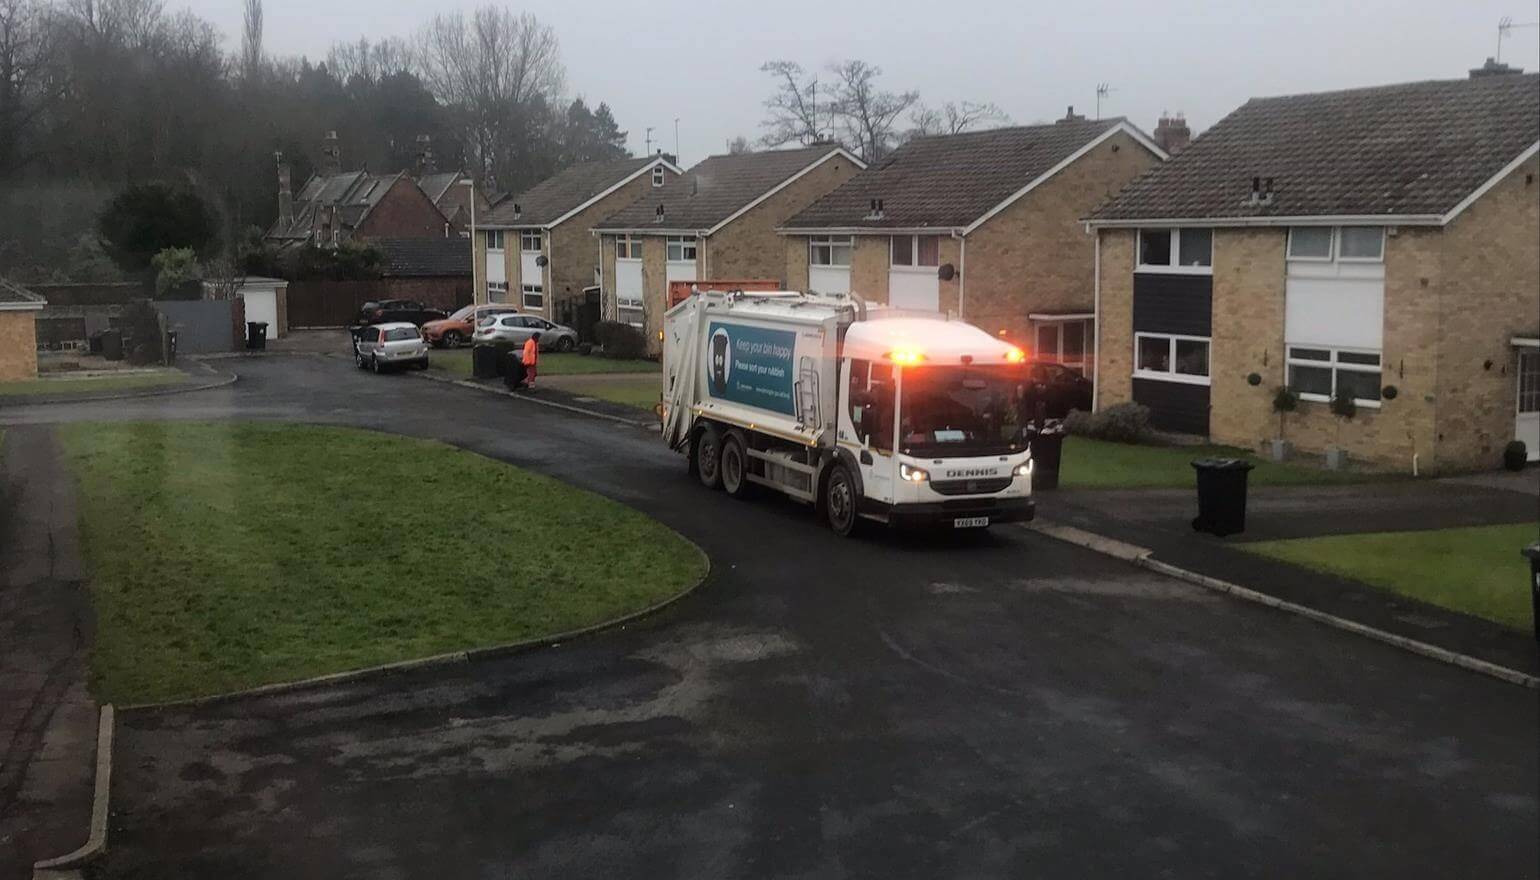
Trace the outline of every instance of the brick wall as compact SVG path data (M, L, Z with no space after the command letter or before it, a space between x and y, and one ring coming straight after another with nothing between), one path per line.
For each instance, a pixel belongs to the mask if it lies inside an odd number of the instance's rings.
M1219 442L1255 449L1277 434L1277 422L1270 406L1276 389L1284 383L1284 335L1286 231L1281 228L1215 230L1213 243L1212 345L1210 351L1210 436ZM1252 386L1245 380L1254 371L1263 378L1259 386ZM1132 370L1132 342L1121 344ZM1104 303L1108 277L1103 276ZM1131 256L1134 235L1128 233Z
M853 245L851 261L851 290L869 302L888 303L888 275L890 260L889 238L885 236L855 236Z
M992 332L1002 331L1023 339L1028 328L1027 314L1034 312L1091 312L1094 300L1094 240L1080 220L1131 180L1160 160L1127 134L1120 131L986 222L967 237L963 318ZM943 308L947 296L943 283Z
M600 248L596 253L600 260L601 276L601 320L615 320L615 305L616 235L600 235Z
M395 181L354 232L356 238L435 238L444 236L446 219L424 192L410 178L402 177Z
M809 260L808 256L809 240L807 236L784 236L784 267L779 276L787 290L806 291L810 287L809 274Z
M0 311L0 381L11 381L35 378L37 374L36 310L12 311Z
M597 283L594 278L599 259L598 243L591 231L592 227L643 197L652 190L650 170L550 231L546 254L550 260L548 268L547 302L554 311L559 301L581 298L582 290ZM665 168L665 175L669 180L677 175Z
M1132 321L1133 275L1136 232L1125 229L1099 230L1101 269L1100 313L1097 323L1097 408L1103 408L1132 399L1133 341Z
M833 156L806 173L706 239L701 257L701 278L768 278L784 280L785 267L783 246L775 229L787 219L855 174L859 169L844 156Z

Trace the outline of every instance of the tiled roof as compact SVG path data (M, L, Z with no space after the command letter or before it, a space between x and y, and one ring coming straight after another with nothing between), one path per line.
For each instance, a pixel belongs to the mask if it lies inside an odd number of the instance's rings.
M1148 171L1093 213L1093 221L1330 216L1444 215L1540 139L1540 74L1514 74L1453 81L1435 81L1251 100L1212 127L1173 159ZM1251 205L1252 177L1273 178L1272 203Z
M597 229L636 229L701 230L710 229L807 167L840 149L835 145L821 144L803 148L710 156L662 187L651 190L643 198L597 225ZM664 221L656 222L657 207L664 207Z
M901 146L882 162L859 173L785 222L786 228L946 228L966 226L1112 128L1124 122L1123 119L1084 120L916 138ZM868 219L872 199L883 200L883 218Z
M317 213L332 207L337 207L340 221L344 226L355 228L402 174L378 175L360 170L332 175L311 177L293 198L293 221L286 230L276 222L268 234L269 238L290 239L308 239L315 224Z
M44 298L30 291L16 283L0 277L0 307L6 306L23 308L32 307L40 308L46 305Z
M385 257L384 275L388 277L424 277L471 276L472 262L469 238L456 235L442 238L392 238L370 239L369 244L382 252Z
M658 158L656 156L584 163L569 167L525 191L504 198L495 205L484 222L479 222L477 226L510 227L530 227L547 225L615 186ZM519 214L515 218L514 205L519 206Z
M437 172L423 175L415 179L418 185L436 205L440 203L448 191L461 177L461 172L456 171L452 172Z

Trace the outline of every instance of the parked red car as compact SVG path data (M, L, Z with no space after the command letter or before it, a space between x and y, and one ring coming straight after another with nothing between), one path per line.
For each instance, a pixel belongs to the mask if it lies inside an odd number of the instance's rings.
M434 347L457 347L469 341L477 323L483 318L494 315L513 313L518 311L516 307L504 304L466 305L446 318L430 321L422 325L423 336Z

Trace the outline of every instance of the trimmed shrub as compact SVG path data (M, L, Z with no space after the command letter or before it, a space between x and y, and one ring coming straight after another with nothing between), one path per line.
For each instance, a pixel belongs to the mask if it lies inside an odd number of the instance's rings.
M1065 429L1071 434L1095 439L1129 443L1139 442L1148 436L1150 410L1146 406L1131 402L1126 402L1111 406L1097 412L1091 413L1078 410L1071 411L1064 420Z
M602 356L613 359L633 359L645 357L647 349L645 337L641 331L629 324L610 321L601 321L595 325L595 332L602 350Z

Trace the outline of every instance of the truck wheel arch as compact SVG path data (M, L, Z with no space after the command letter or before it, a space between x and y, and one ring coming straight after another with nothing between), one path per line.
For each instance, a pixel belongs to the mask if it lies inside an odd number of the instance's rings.
M829 476L835 464L843 464L850 476L859 499L865 497L864 486L861 472L854 455L847 448L839 447L834 450L833 454L824 458L819 469L815 483L815 509L821 517L825 514L824 506L825 488Z

